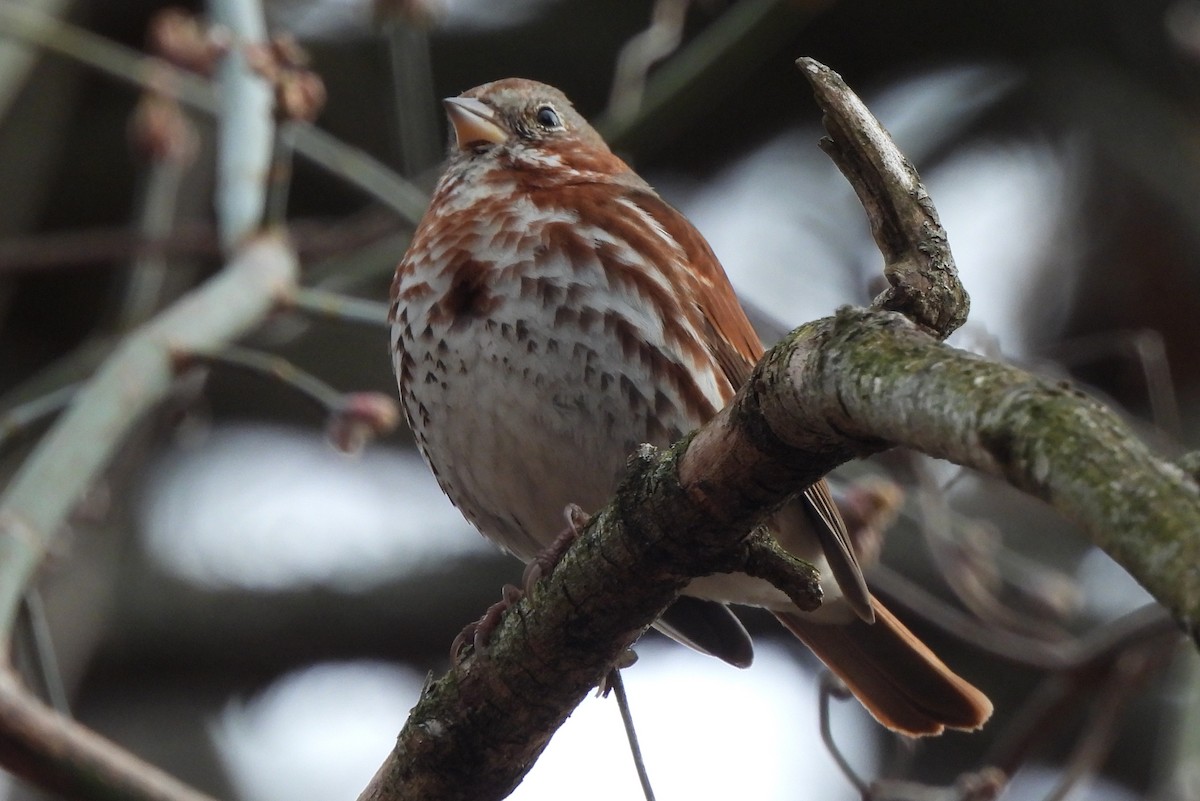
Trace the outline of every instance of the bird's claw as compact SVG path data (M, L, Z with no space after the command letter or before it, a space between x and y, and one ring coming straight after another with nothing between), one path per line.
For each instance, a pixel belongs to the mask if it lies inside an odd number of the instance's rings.
M526 593L532 598L537 583L551 574L568 549L581 536L592 517L576 504L570 503L564 509L564 514L567 524L566 528L558 534L554 540L527 564L522 576L522 585Z
M490 606L479 620L467 624L452 642L450 655L452 664L457 666L463 661L465 648L469 643L476 654L482 655L486 654L491 637L507 610L520 601L526 595L522 589L511 584L505 584L502 589L502 598Z

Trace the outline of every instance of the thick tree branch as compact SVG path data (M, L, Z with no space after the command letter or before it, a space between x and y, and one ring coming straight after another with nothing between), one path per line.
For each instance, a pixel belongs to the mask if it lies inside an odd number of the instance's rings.
M766 355L732 404L690 438L663 453L646 447L634 457L624 484L535 595L515 605L492 636L488 653L471 655L453 672L427 687L388 758L359 800L501 798L519 782L565 717L693 576L749 567L783 585L775 558L767 570L754 561L769 551L747 537L763 515L793 493L849 459L904 445L988 472L1047 500L1080 524L1159 599L1196 636L1200 610L1200 490L1180 469L1152 455L1108 410L1076 391L946 346L939 341L965 319L967 303L934 211L911 166L836 76L813 61L802 64L818 91L833 141L826 147L842 166L868 210L893 288L869 310L848 310L798 329Z
M542 587L535 602L522 601L507 615L486 655L469 658L458 670L429 687L401 733L396 749L361 799L498 798L518 783L562 720L691 577L738 565L739 543L766 510L844 461L901 444L996 475L1046 500L1085 528L1095 541L1143 583L1196 636L1200 610L1200 490L1179 468L1150 454L1114 414L1077 391L943 345L902 316L887 312L847 310L799 329L769 353L734 403L689 440L664 453L646 449L633 460L626 483Z

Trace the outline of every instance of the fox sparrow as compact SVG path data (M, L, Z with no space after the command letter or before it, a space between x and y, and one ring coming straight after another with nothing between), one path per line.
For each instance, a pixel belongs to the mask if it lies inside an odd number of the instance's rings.
M560 91L530 80L509 79L483 85L444 102L453 130L449 161L393 282L391 311L394 361L405 411L422 453L446 494L484 535L528 563L555 539L569 503L595 511L614 492L629 454L643 441L664 447L706 421L731 399L764 350L714 254L697 230L612 152ZM736 573L697 578L655 625L674 639L743 667L752 659L749 637L725 603L766 607L833 670L882 724L912 736L979 727L992 712L989 699L947 667L867 591L839 513L821 480L775 514L770 524L783 546L822 569L826 602L815 613L803 614L767 582Z

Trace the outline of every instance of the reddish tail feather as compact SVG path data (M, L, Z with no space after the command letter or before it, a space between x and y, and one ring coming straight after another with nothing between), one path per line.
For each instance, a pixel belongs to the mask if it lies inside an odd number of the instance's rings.
M874 605L876 620L874 624L857 621L844 625L821 624L799 614L777 613L777 618L836 674L879 722L891 729L912 736L939 735L946 727L965 730L976 730L991 716L993 706L983 693L951 670L876 598Z

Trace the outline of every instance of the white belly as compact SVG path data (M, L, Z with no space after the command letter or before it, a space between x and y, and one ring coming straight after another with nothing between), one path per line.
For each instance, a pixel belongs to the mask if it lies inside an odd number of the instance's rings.
M610 289L600 275L550 264L535 274L496 276L486 285L491 299L487 313L464 322L435 324L428 308L436 300L413 302L394 327L393 335L412 361L402 395L419 446L450 498L481 532L521 558L529 560L564 528L563 510L569 502L595 512L614 492L629 454L642 441L664 446L704 421L686 409L679 394L652 374L652 365L632 354L626 341L632 325L658 348L667 349L661 323L636 296ZM715 365L689 366L702 377L704 394L715 410L732 391ZM564 301L570 292L567 312L552 300ZM591 308L596 313L576 314L575 310Z

